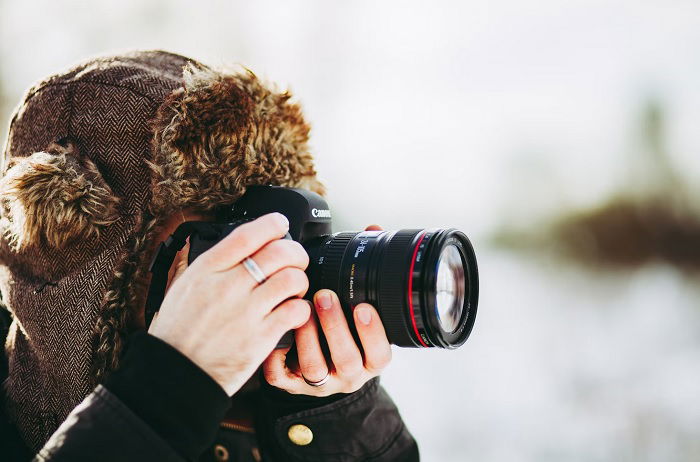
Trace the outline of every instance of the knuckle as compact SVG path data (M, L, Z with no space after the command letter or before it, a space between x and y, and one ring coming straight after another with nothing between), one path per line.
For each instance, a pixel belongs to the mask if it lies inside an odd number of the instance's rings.
M295 241L285 240L274 240L265 245L265 250L276 259L284 266L296 267L304 269L308 266L309 260L308 255L301 244Z
M319 362L312 362L314 363L305 364L301 366L305 377L312 380L319 380L323 378L326 374L328 370L326 365Z
M363 366L361 361L355 355L344 353L345 354L336 355L337 361L335 364L338 371L347 379L351 379L357 376L361 373Z
M308 255L301 244L295 241L283 240L278 240L276 243L277 250L286 263L295 266L300 266L305 269L308 265L309 259Z
M352 393L351 387L349 383L343 383L340 387L340 388L339 392L349 394L347 393Z
M278 277L279 283L282 287L288 287L295 286L298 282L298 276L292 268L285 268L278 273Z
M276 292L282 291L290 282L290 277L289 272L286 268L279 271L272 276L265 282L262 284L268 285L268 287L273 287Z
M349 380L350 381L345 381L341 387L343 393L352 393L360 389L364 383L363 381L358 378L357 379Z
M375 360L371 360L373 361L367 361L365 367L367 370L373 373L378 373L382 371L386 366L389 363L385 363L381 361Z
M245 226L253 223L249 223L241 226L235 229L232 233L231 237L234 241L237 246L243 248L247 248L251 246L252 242L252 233Z
M371 368L373 370L378 371L385 368L390 362L392 358L392 352L390 348L389 348L371 357L368 361L368 368Z
M304 269L308 266L310 259L308 254L302 244L296 241L290 241L294 244L293 246Z
M275 371L270 369L265 369L263 373L265 379L268 383L269 384L275 386L275 385L279 385L281 382L281 378L279 374Z
M264 224L266 228L271 229L275 231L275 233L285 233L288 228L281 219L284 215L278 212L273 212L260 217L260 220L265 222Z
M235 229L245 228L248 232L266 236L270 239L280 237L284 235L288 229L279 218L277 215L283 215L276 212L272 212L258 217L251 221L244 224Z
M286 272L287 283L290 288L296 292L307 291L309 283L308 278L303 270L296 268L288 268Z
M271 337L280 337L288 330L289 330L292 324L292 316L288 312L288 310L285 310L283 306L279 306L273 310L281 313L277 316L273 317L273 319L270 323L269 331Z
M301 320L308 320L310 313L310 308L305 301L298 299L292 299L283 303L278 309L282 308L284 311L285 323L295 325L301 322Z
M263 248L280 259L284 259L288 257L289 253L286 243L282 240L272 240L266 244Z

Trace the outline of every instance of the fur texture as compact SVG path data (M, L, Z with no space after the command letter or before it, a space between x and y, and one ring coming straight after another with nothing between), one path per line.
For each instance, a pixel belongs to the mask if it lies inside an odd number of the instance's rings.
M94 163L89 159L80 159L74 145L69 142L66 147L53 143L44 151L34 153L27 157L14 157L8 165L9 170L0 182L1 218L6 221L5 237L15 251L31 245L47 245L54 248L65 246L77 239L99 238L101 228L108 226L119 219L118 208L120 200L104 180Z
M312 157L307 146L310 127L305 121L299 104L290 101L290 92L279 92L259 80L254 73L248 70L241 72L220 71L190 63L183 69L184 86L170 94L161 107L152 123L154 134L153 143L154 161L147 163L153 172L151 211L155 216L170 213L190 205L206 212L218 205L233 202L244 193L246 185L259 184L271 184L306 188L323 195L326 189L316 178Z

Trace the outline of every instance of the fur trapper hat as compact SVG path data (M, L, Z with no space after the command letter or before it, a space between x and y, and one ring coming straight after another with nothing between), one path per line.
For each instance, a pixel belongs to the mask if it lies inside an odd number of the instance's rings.
M126 336L142 326L148 265L156 246L152 244L170 215L184 208L207 212L242 195L249 184L272 184L307 188L323 194L307 145L310 126L305 122L299 105L290 99L291 95L263 83L249 70L216 69L180 55L158 50L94 57L32 85L13 114L2 160L0 187L0 290L3 301L14 317L5 346L10 375L4 384L9 415L30 447L37 451L78 403L116 366Z

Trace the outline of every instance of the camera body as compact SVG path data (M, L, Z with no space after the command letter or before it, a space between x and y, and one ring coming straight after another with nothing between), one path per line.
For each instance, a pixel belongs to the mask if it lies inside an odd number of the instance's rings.
M248 187L246 193L233 203L218 207L215 212L217 223L205 222L190 239L190 250L188 256L189 263L211 247L220 239L241 224L269 213L278 212L286 216L290 223L288 235L284 238L292 239L303 244L310 240L331 234L331 213L327 202L319 195L308 190L275 186L254 185ZM211 226L222 231L217 240L212 240L213 234L207 232L206 228Z

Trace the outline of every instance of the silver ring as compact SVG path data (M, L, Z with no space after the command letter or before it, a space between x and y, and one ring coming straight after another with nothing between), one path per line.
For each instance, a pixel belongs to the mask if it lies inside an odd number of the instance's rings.
M322 379L318 381L314 382L307 379L302 375L302 377L307 384L316 387L322 386L324 384L329 380L330 376L330 372L328 372L326 376Z
M262 284L266 280L266 276L260 268L251 257L246 257L242 262L244 267L258 284Z

